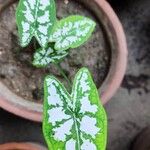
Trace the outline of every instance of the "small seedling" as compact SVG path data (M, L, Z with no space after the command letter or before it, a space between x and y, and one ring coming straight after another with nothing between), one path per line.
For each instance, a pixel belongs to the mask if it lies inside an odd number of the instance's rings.
M52 46L50 46L46 49L39 48L34 55L33 65L39 68L41 67L45 67L49 64L52 63L56 63L56 64L60 62L64 57L68 55L69 52L67 51L59 51L55 50Z
M50 150L105 150L106 145L107 131L107 119L105 111L103 107L100 102L99 95L96 87L89 72L86 68L82 68L77 74L74 81L72 91L70 95L65 88L55 77L51 76L46 76L44 84L44 111L43 130L46 141Z

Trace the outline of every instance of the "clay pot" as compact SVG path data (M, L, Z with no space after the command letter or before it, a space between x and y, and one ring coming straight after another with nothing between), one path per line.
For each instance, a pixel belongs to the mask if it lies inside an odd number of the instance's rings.
M148 127L144 129L136 138L133 144L133 146L132 150L149 150L150 148L150 127Z
M42 146L37 144L29 143L7 143L5 144L1 144L0 146L0 150L45 150L47 149Z
M107 76L100 89L99 90L101 94L102 103L104 104L108 102L113 96L117 91L120 85L125 73L127 62L127 48L126 41L122 26L118 18L113 10L107 1L103 0L80 0L85 6L91 10L94 14L101 22L104 29L106 33L107 39L109 40L109 44L111 48L111 62L109 71ZM42 119L42 104L36 104L38 103L28 101L18 96L12 92L1 82L0 83L0 106L4 109L12 113L25 118L28 119L36 121L41 121ZM6 7L16 1L17 0L5 0L5 1L0 7L0 13Z

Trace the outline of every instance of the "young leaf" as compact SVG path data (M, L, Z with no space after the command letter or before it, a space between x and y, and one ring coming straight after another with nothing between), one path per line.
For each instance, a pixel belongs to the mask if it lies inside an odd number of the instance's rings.
M50 41L52 42L56 42L55 47L56 50L66 50L70 48L75 48L81 45L88 40L88 39L91 35L95 27L95 22L86 17L80 16L74 15L76 16L70 16L66 18L61 20L55 25L51 36L50 37Z
M51 47L46 48L48 49L41 48L36 51L34 55L33 65L37 67L44 67L48 65L50 63L57 63L61 60L68 55L68 51L56 51Z
M16 19L18 27L20 40L22 46L24 47L28 45L31 40L33 36L35 36L41 46L41 47L45 47L49 41L49 37L51 33L52 27L53 27L56 20L56 11L55 4L54 0L20 0L17 8L16 15Z
M100 102L99 95L96 87L89 72L86 68L82 68L77 74L74 81L72 93L71 95L67 92L63 85L56 79L52 76L46 77L44 85L45 94L44 107L44 109L43 132L48 145L49 149L56 150L105 150L106 146L107 132L107 119L105 111L103 107Z

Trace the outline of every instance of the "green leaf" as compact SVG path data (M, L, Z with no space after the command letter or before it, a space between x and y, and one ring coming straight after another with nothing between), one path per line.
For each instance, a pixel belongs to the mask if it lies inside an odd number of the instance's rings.
M52 76L46 77L44 84L44 110L43 131L44 135L50 150L90 150L106 150L107 130L107 119L105 111L100 101L98 92L96 87L89 72L86 68L82 68L77 74L74 81L72 93L70 95L61 83L57 79Z
M17 26L18 24L19 35L22 48L23 47L27 46L31 40L34 35L35 37L41 46L42 47L46 47L47 43L49 42L49 38L48 38L50 35L53 27L56 20L56 11L55 4L54 0L20 0L19 3L18 8L17 6L16 16Z
M56 50L66 50L70 48L75 48L81 45L88 40L92 33L95 27L95 22L86 17L80 16L74 15L76 16L70 16L66 18L61 20L55 25L51 36L50 37L50 41L52 42L56 42L55 47Z
M47 48L41 48L36 51L34 55L33 65L37 67L45 67L50 63L57 63L59 62L68 55L68 51L57 51L52 48L53 47L49 47Z

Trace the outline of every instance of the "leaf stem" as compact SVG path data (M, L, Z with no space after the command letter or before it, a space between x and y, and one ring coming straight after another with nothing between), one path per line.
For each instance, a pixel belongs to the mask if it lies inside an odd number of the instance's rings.
M78 128L76 117L77 116L73 115L73 119L75 124L76 133L77 139L77 149L80 150L81 148L81 147L80 144L81 146L80 141L80 137L79 133L80 135Z
M37 45L36 40L34 37L33 42L34 50L38 49L37 48Z
M56 67L57 67L61 74L65 79L68 83L68 85L71 92L72 83L71 85L71 82L64 72L64 71L60 65L60 63L55 63Z

